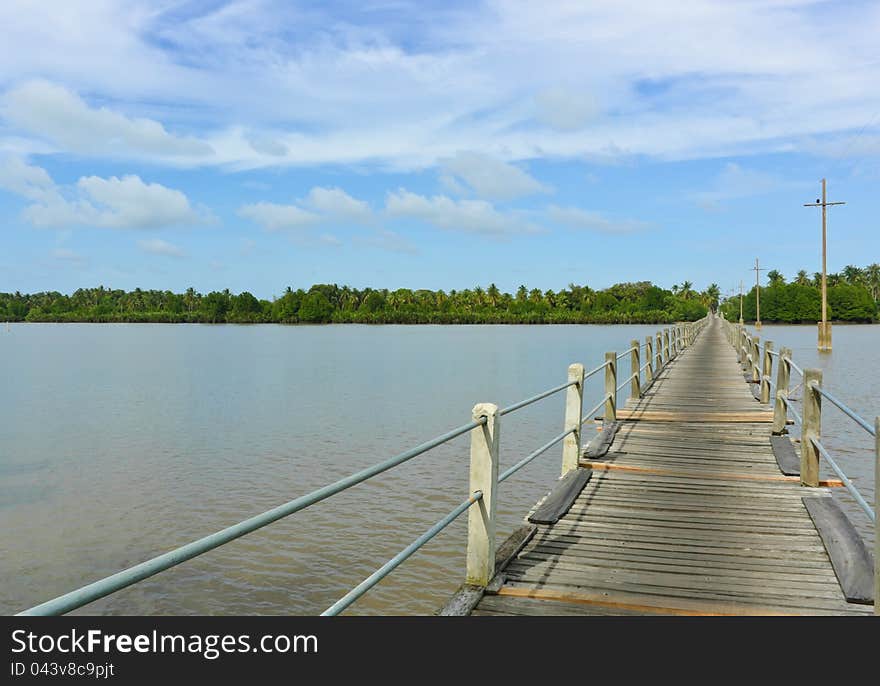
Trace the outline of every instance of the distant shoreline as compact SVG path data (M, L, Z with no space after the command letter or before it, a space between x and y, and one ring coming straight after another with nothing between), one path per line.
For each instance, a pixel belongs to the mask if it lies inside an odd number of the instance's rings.
M89 320L43 320L39 321L19 320L8 320L4 324L25 324L29 325L52 324L145 324L219 326L276 326L307 327L342 326L367 326L371 327L392 326L418 327L423 326L670 326L679 322L660 321L648 322L436 322L432 323L426 322L415 323L411 322L323 322L319 323L301 322L224 322L137 320L97 321ZM820 322L769 322L763 321L761 326L781 326L814 327ZM848 321L833 321L829 322L834 326L880 326L880 322ZM744 322L745 327L754 327L754 322Z

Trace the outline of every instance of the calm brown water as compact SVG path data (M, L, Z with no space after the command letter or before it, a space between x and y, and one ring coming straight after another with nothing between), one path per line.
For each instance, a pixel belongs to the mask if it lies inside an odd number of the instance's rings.
M597 365L606 350L622 350L658 328L646 326L333 326L311 327L258 326L18 324L0 332L3 390L0 394L0 578L0 612L15 612L251 516L392 455L469 420L472 405L483 400L505 405L564 381L569 362ZM465 436L331 499L84 608L83 614L318 614L467 496L468 443ZM464 574L465 517L461 518L349 610L361 614L432 613L455 590ZM762 336L791 347L800 366L823 366L826 385L868 418L880 411L878 375L864 374L880 368L880 327L835 327L835 353L820 358L814 350L814 327L765 327ZM562 393L505 418L502 439L502 469L542 444L562 428L563 398ZM507 535L559 474L561 447L557 446L502 485L499 536ZM869 500L873 497L871 444L862 430L829 408L824 426L827 444ZM585 403L592 405L601 395L598 375L586 387ZM868 538L867 519L843 498L861 532Z

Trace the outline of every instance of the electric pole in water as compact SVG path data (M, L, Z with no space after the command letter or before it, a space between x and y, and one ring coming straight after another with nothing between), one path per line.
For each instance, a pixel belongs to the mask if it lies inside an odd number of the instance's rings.
M762 326L760 318L760 294L759 271L765 271L766 269L759 268L759 262L757 257L754 265L756 266L752 268L756 273L756 319L755 328L760 330Z
M826 271L827 249L826 244L827 206L847 204L843 202L827 202L826 193L826 179L822 178L821 182L822 186L822 194L821 203L818 198L815 203L804 204L805 207L822 207L822 263L821 296L822 300L821 311L821 319L818 330L818 350L830 352L832 348L831 326L827 319L827 276Z

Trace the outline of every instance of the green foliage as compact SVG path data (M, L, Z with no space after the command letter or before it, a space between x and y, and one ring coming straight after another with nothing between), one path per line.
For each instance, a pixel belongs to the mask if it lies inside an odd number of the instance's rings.
M762 322L799 323L817 322L821 316L821 274L815 275L811 280L804 270L799 271L792 283L785 283L784 277L774 269L768 275L769 286L760 288L760 312ZM877 320L880 294L880 267L875 264L863 269L849 265L839 274L827 275L829 316L831 320L855 322L871 322ZM743 318L747 321L754 321L756 317L756 294L754 286L743 298ZM739 317L739 295L725 300L720 309L730 321L737 321Z
M456 291L355 289L334 284L316 284L306 291L287 288L282 296L269 301L259 299L247 291L236 295L227 290L201 294L190 288L184 294L138 289L128 292L103 288L80 289L68 296L57 292L0 294L0 320L23 321L256 323L261 322L292 323L426 323L449 324L510 323L536 324L555 323L663 323L697 319L705 315L712 298L709 290L703 294L695 293L688 281L677 295L647 282L620 283L601 291L573 284L557 292L520 286L514 295L500 291L495 284Z

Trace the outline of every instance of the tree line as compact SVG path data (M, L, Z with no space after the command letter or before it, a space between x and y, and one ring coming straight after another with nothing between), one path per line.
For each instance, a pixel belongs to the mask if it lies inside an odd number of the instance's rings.
M770 270L767 275L767 285L760 288L760 313L762 322L797 323L817 322L821 316L821 273L815 273L811 276L804 270L799 271L791 283L777 270ZM877 322L880 309L880 264L875 263L863 268L847 265L840 273L827 274L828 316L830 320L854 322ZM755 321L757 311L756 286L743 296L742 308L744 321ZM740 296L736 295L727 298L721 305L721 310L729 321L738 321L740 314Z
M502 292L495 284L460 290L360 289L332 284L316 284L306 290L287 288L279 298L259 299L247 291L234 295L228 289L201 294L191 287L184 292L136 289L131 291L97 288L78 289L69 296L58 292L23 293L0 293L0 320L40 322L301 323L437 324L664 323L695 320L704 316L709 308L717 308L720 292L716 284L699 293L688 280L667 290L646 281L633 283L622 283L600 290L573 284L558 291L520 287L513 293Z

